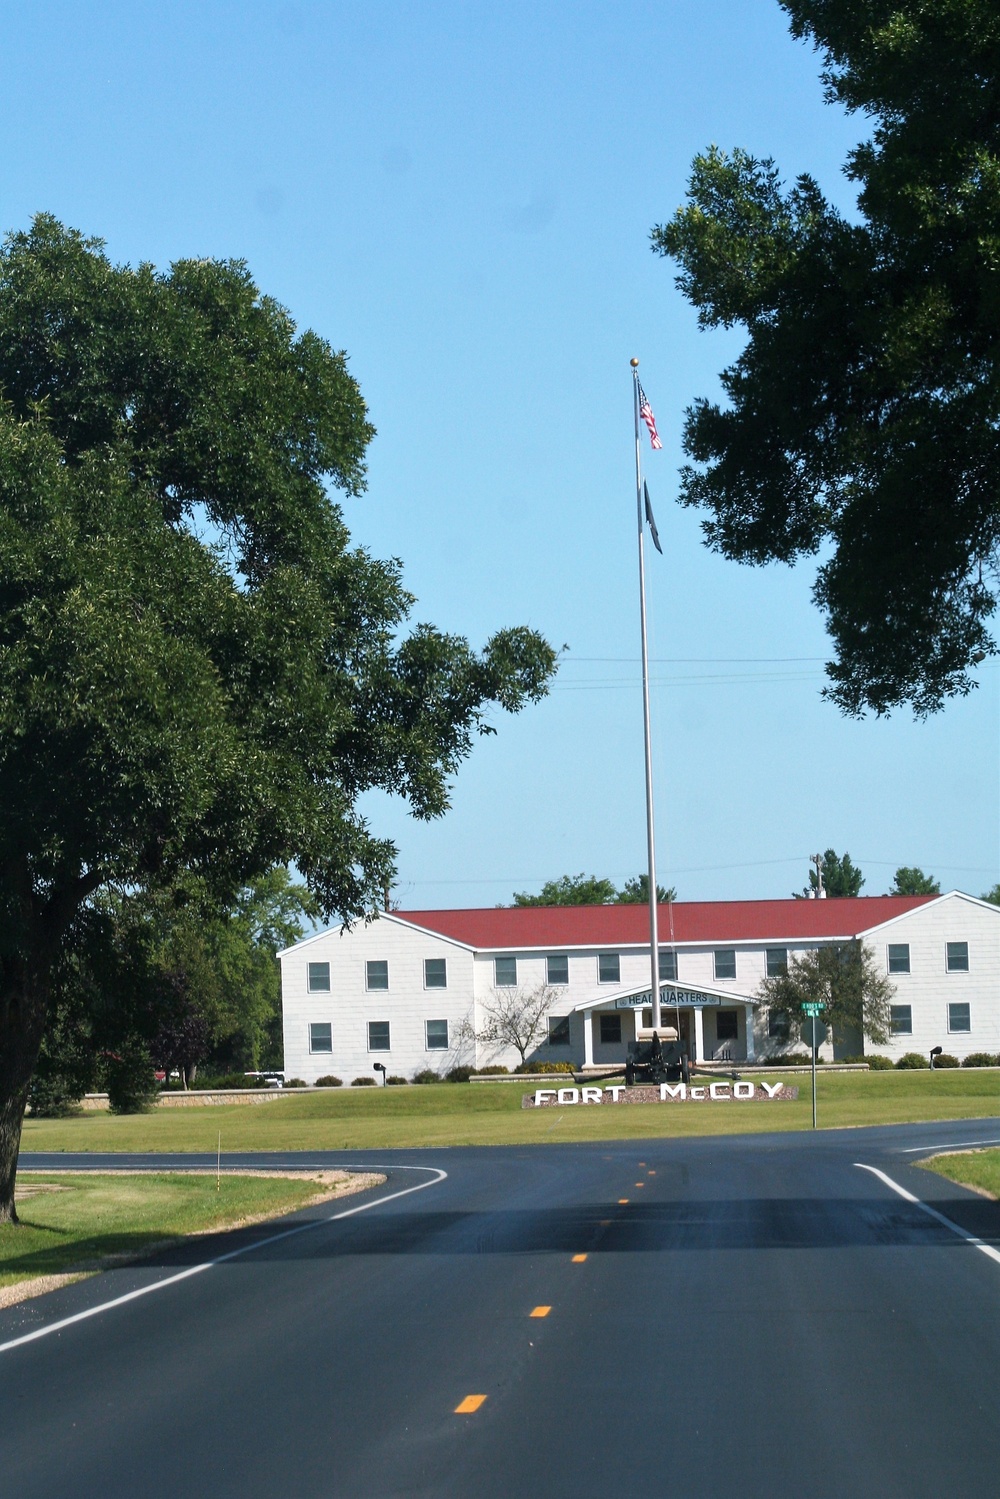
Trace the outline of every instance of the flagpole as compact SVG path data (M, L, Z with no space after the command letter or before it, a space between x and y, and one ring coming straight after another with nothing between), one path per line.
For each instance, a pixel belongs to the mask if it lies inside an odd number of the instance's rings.
M644 554L644 520L641 467L638 359L634 357L631 361L633 381L637 517L640 609L646 805L650 935L650 958L652 1013L652 1025L655 1031L660 1027L660 1004L657 887L656 880L651 745Z

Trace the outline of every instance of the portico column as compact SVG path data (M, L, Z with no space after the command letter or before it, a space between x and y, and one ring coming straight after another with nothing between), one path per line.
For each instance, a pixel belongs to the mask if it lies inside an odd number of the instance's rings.
M593 1065L593 1012L584 1009L582 1015L584 1030L584 1067L589 1067Z
M754 1022L754 1007L746 1004L745 1008L746 1024L746 1060L750 1062L755 1061Z
M693 1013L694 1055L692 1060L696 1062L704 1061L704 1035L703 1012L701 1006L694 1006Z

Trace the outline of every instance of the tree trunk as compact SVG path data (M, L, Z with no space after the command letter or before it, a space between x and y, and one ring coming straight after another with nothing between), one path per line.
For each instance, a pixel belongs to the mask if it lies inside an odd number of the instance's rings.
M44 978L25 969L8 976L0 994L0 1224L17 1222L14 1197L16 1172L23 1120L31 1077L35 1067L44 1031L48 1008L47 971Z

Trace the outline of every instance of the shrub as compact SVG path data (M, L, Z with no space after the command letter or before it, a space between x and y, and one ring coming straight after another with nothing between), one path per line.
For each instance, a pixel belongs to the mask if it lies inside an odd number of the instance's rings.
M284 1080L284 1088L303 1088L308 1086L305 1080L300 1078L289 1078Z
M219 1075L211 1074L203 1074L199 1071L195 1083L190 1085L199 1089L208 1090L217 1089L221 1090L261 1088L265 1086L265 1079L257 1077L249 1076L242 1073L232 1073Z
M914 1070L929 1069L929 1059L921 1053L909 1052L898 1059L895 1065L898 1070Z
M110 1113L127 1114L147 1112L152 1108L159 1090L149 1054L144 1046L138 1043L126 1043L117 1054L109 1054L106 1061L107 1086Z
M351 1084L352 1087L372 1087L376 1085L375 1077L368 1075L355 1077Z
M399 1075L387 1075L385 1079L386 1086L408 1086L408 1080L404 1077Z
M72 1080L57 1072L47 1072L33 1075L29 1086L28 1103L32 1117L38 1118L65 1118L80 1112L79 1101L82 1095Z
M499 1064L492 1064L475 1070L475 1076L492 1076L509 1075L509 1069L505 1065Z
M457 1065L449 1070L445 1075L445 1080L454 1083L467 1083L475 1070L472 1066L462 1065Z
M953 1055L945 1053L940 1053L934 1060L934 1068L956 1068L960 1066L958 1058Z
M325 1075L316 1079L315 1086L320 1087L342 1087L342 1079L334 1075Z
M1000 1059L992 1054L983 1052L971 1053L963 1059L961 1065L966 1068L983 1067L991 1067L1000 1063Z
M810 1065L810 1053L806 1052L798 1053L780 1053L760 1059L762 1064L770 1068L776 1067Z
M871 1071L893 1070L894 1064L891 1059L883 1055L877 1054L872 1054L865 1058Z
M545 1075L566 1074L573 1075L575 1071L573 1064L563 1061L551 1063L539 1060L535 1060L517 1065L514 1070L518 1074L540 1074Z
M430 1069L424 1069L414 1074L412 1081L415 1084L430 1084L442 1082L443 1080L440 1075Z

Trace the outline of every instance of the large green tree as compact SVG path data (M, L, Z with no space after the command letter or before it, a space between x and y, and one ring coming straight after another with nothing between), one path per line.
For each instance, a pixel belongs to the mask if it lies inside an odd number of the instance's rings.
M919 867L901 866L896 870L893 883L888 895L940 895L940 883L931 876L924 873Z
M630 904L647 904L649 897L648 873L630 878L619 891L610 879L581 873L576 875L566 875L546 882L537 895L524 892L514 894L513 900L515 907L531 907ZM676 889L667 889L657 884L658 901L662 903L676 900Z
M827 693L846 713L885 712L908 702L922 715L973 686L973 666L995 649L989 623L996 606L1000 536L1000 14L994 0L780 0L796 37L813 42L824 60L827 98L854 113L872 136L849 154L845 172L858 191L856 212L840 212L807 174L787 187L774 160L712 148L695 159L686 205L652 234L654 248L679 263L678 283L706 327L740 327L748 334L742 354L722 375L725 403L699 400L687 414L682 503L704 508L707 544L729 557L759 565L824 552L814 591L836 648Z
M832 849L827 849L821 857L823 888L827 897L858 897L865 880L861 870L855 865L846 851L840 856ZM808 875L808 884L802 892L793 892L794 899L816 896L820 888L816 868L810 867Z
M555 653L529 628L503 629L480 652L425 623L406 631L412 600L401 584L400 567L352 546L335 492L359 494L372 427L345 358L259 291L243 263L186 259L165 272L112 265L99 243L42 216L0 249L0 805L0 1221L13 1219L16 1158L27 1089L48 1017L54 971L95 893L108 886L132 896L167 889L190 875L223 907L252 879L294 860L325 916L361 917L377 908L393 872L394 849L355 809L370 787L398 793L422 819L447 809L449 780L496 705L513 712L545 692Z
M859 941L827 946L791 958L786 973L763 979L755 994L772 1013L783 1014L806 1035L811 1031L803 1008L807 1004L819 1004L821 1024L830 1027L837 1038L860 1034L876 1044L884 1044L889 1038L891 1001L895 990L890 980L880 971L871 952Z

